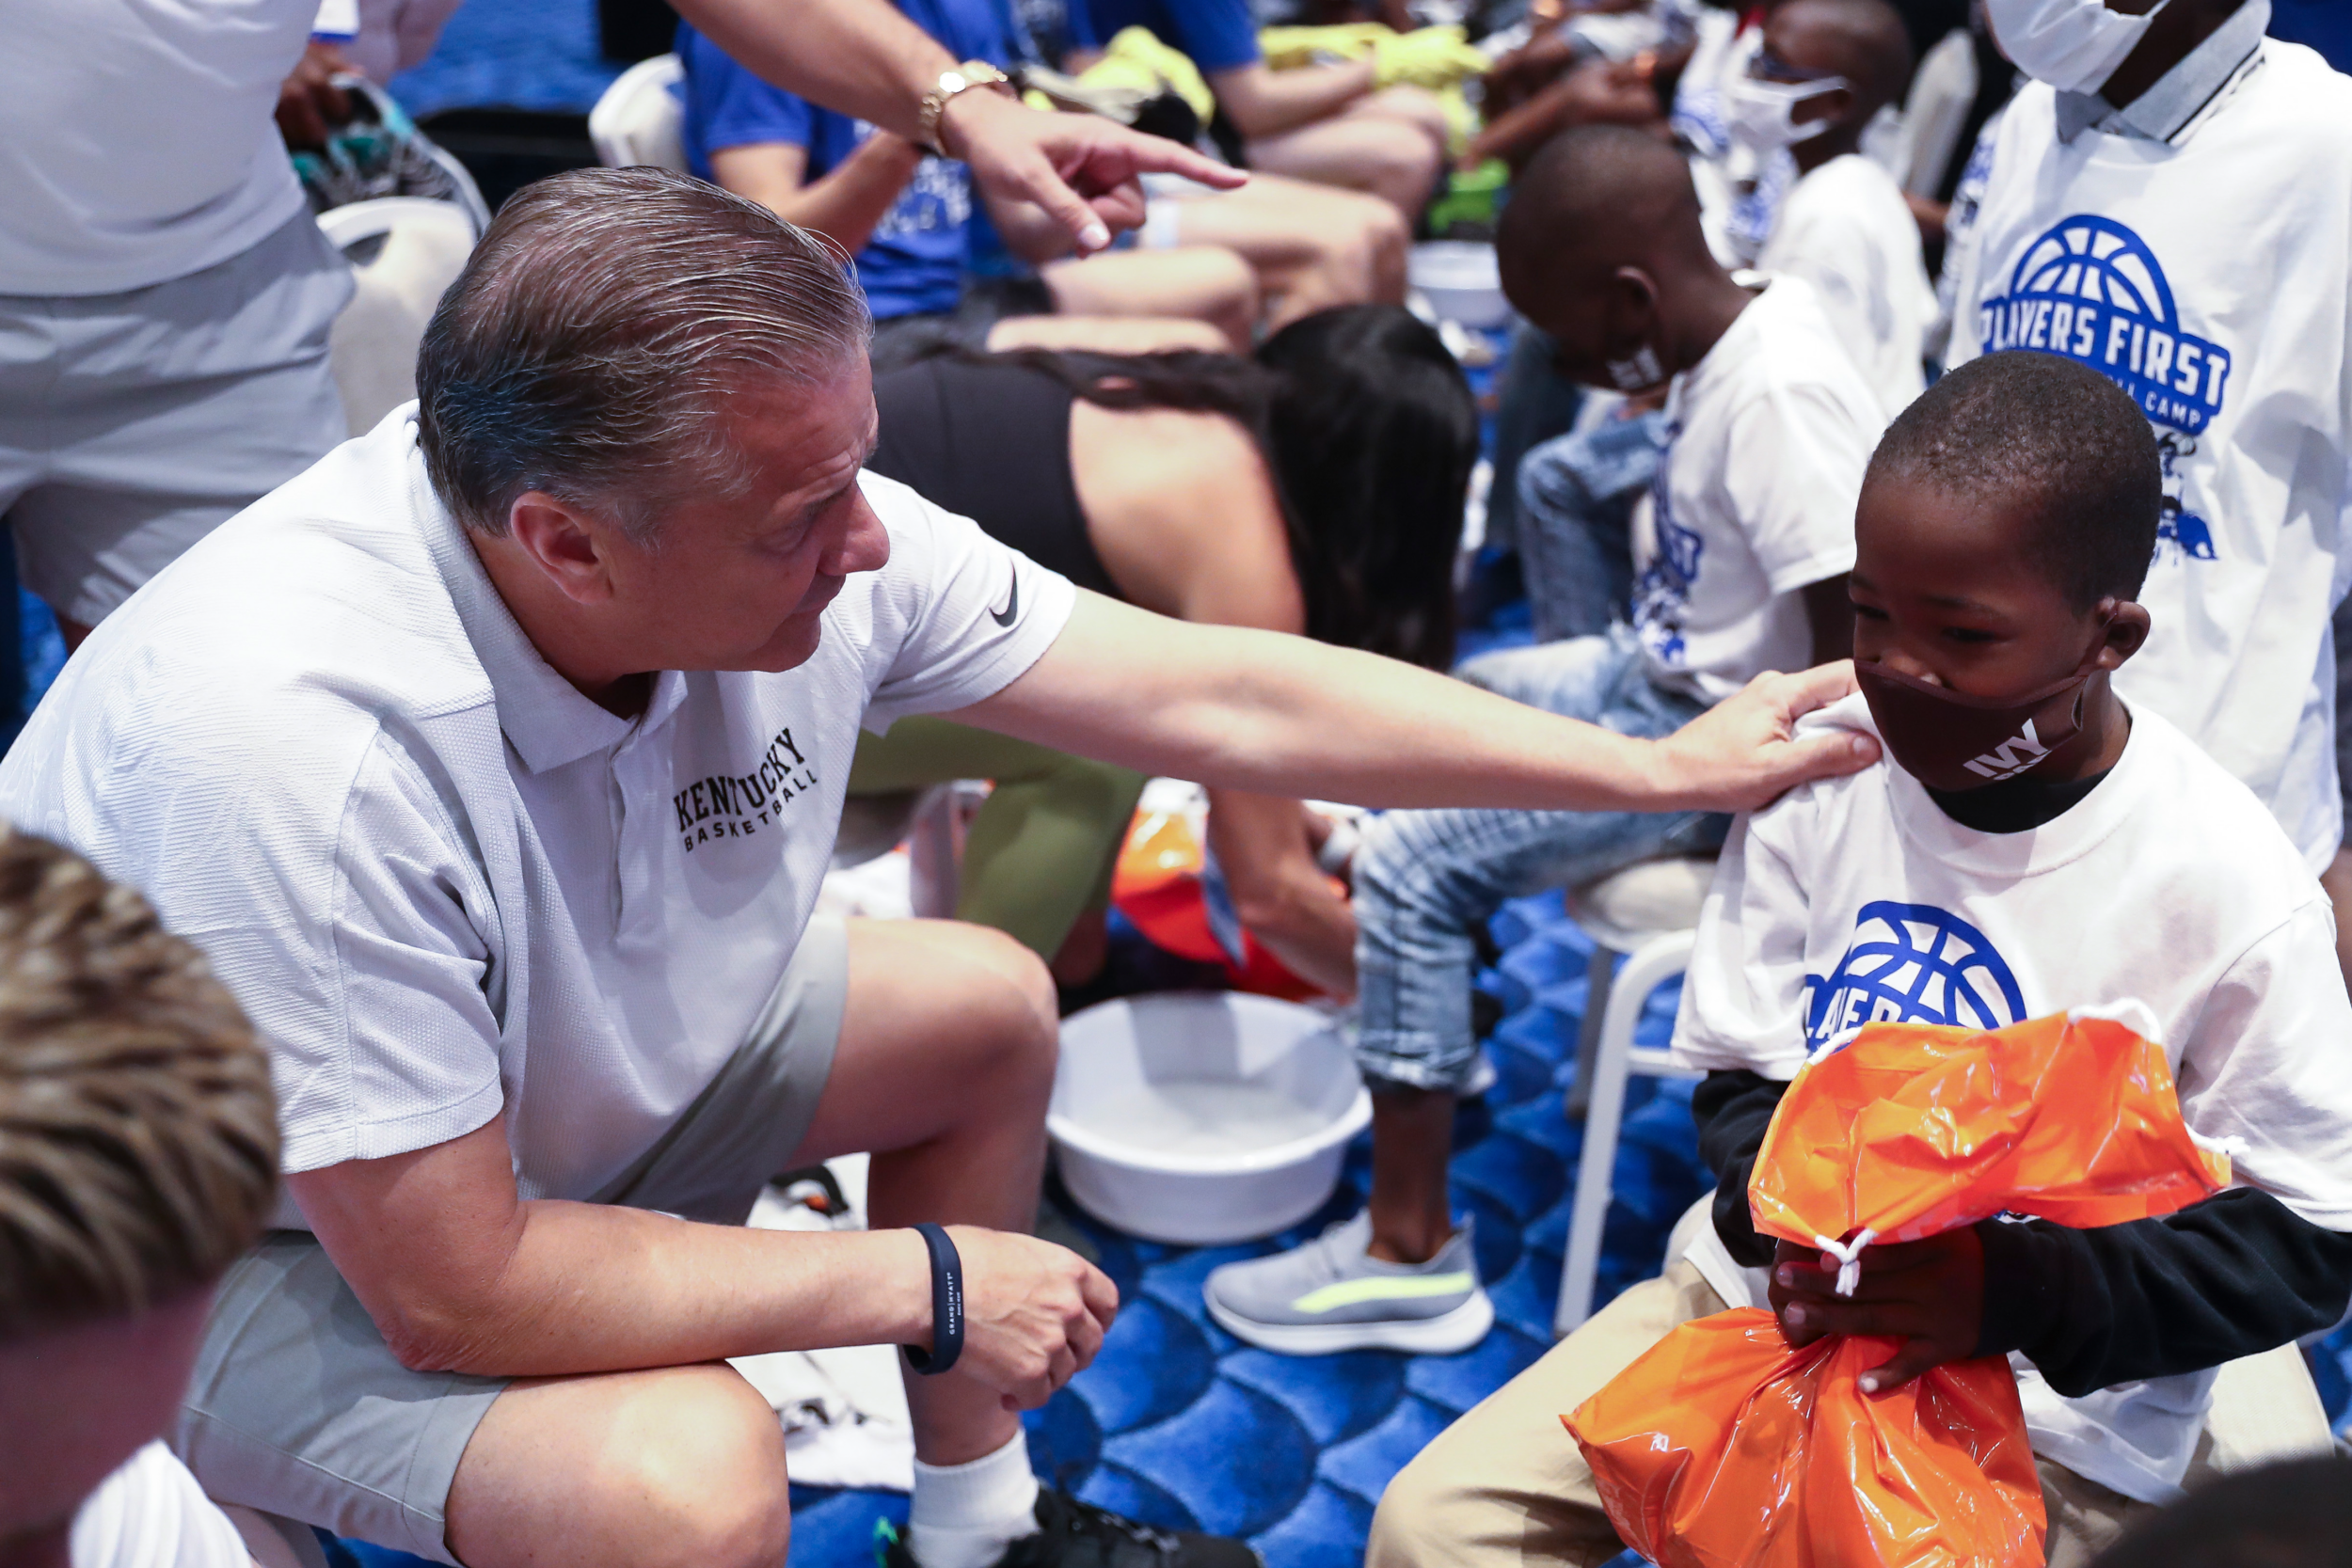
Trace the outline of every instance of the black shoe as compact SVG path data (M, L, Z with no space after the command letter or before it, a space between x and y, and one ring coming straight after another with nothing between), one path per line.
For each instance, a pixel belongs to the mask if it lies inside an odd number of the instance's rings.
M1242 1541L1193 1532L1166 1532L1082 1502L1060 1490L1041 1490L1035 1508L1040 1532L1012 1542L995 1568L1263 1568L1263 1558ZM879 1557L880 1568L921 1568L904 1541L893 1535Z

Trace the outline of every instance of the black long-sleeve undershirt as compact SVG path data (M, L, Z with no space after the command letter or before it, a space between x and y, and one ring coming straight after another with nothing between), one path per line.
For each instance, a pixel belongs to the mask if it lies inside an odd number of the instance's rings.
M2023 1353L2059 1394L2079 1395L2125 1381L2196 1370L2274 1347L2335 1323L2352 1300L2352 1236L2306 1222L2265 1192L2237 1187L2164 1217L2080 1230L2043 1220L1982 1222L1976 1228L1983 1245L1985 1305L1977 1354ZM1751 1268L1771 1262L1776 1243L1756 1233L1745 1197L1751 1168L1785 1085L1748 1071L1714 1071L1693 1092L1701 1154L1719 1180L1711 1212L1717 1233L1735 1260Z

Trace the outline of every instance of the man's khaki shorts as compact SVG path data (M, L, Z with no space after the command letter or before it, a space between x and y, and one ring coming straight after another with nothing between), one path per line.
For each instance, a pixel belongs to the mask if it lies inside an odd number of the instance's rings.
M171 1443L211 1497L453 1565L445 1539L445 1504L466 1445L507 1380L408 1370L398 1363L359 1301L309 1231L273 1231L224 1278ZM811 1123L834 1060L846 1003L847 939L839 920L813 919L749 1037L664 1137L595 1199L717 1223L741 1224L768 1179L788 1167Z

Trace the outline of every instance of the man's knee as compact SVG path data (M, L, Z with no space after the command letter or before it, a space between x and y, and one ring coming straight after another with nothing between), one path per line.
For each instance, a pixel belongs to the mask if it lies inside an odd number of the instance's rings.
M985 1051L1000 1068L1015 1071L1027 1068L1032 1078L1040 1070L1050 1081L1058 1036L1058 996L1046 964L1037 954L1005 933L979 926L958 924L945 939L954 946L951 960L961 972L958 980L966 1003L961 1012L971 1031L971 1044Z

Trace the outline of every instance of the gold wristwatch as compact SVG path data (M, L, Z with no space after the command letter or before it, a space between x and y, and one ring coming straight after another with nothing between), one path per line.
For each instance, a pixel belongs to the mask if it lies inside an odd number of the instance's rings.
M919 113L919 146L937 155L946 156L939 138L940 120L948 103L958 95L974 87L997 87L1009 95L1013 88L1008 74L985 61L968 60L941 74L934 86L922 97Z

